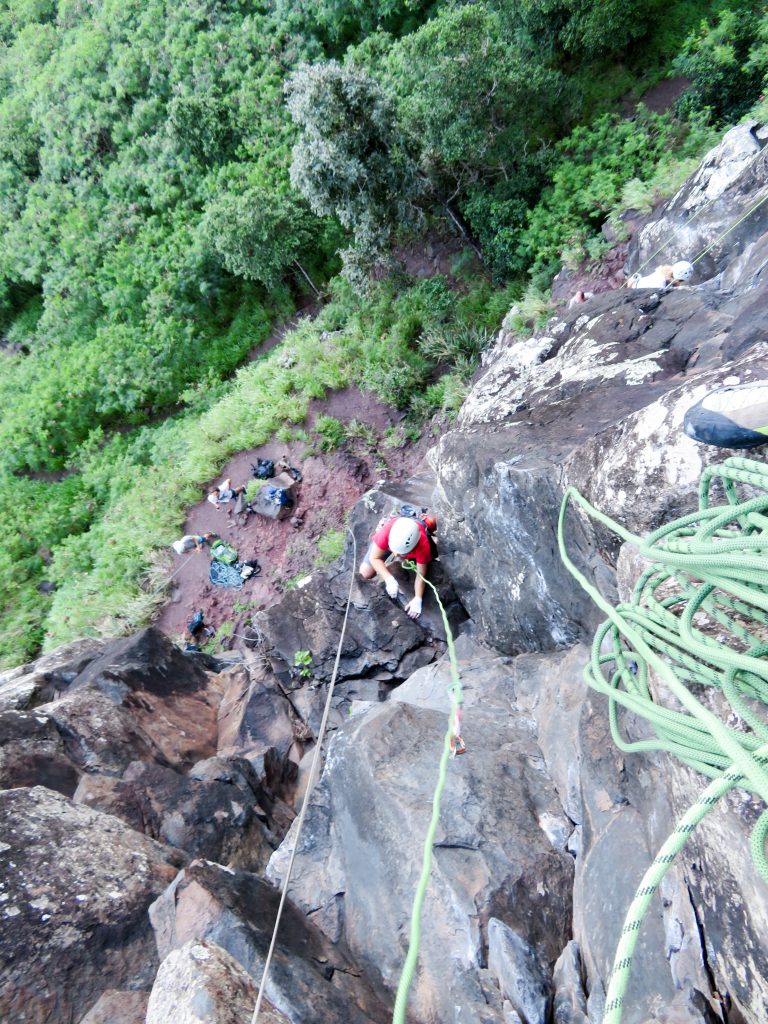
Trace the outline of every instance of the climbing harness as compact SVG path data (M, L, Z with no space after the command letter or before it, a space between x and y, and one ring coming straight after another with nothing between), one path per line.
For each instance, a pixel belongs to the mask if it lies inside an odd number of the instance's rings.
M603 1024L619 1024L640 924L661 881L695 827L727 791L738 786L768 802L768 624L768 467L751 459L733 457L702 472L699 493L699 510L662 527L643 541L591 505L573 486L566 490L558 522L558 543L563 564L609 618L597 631L584 677L589 686L608 697L611 736L623 752L661 750L672 754L713 781L675 827L643 879L628 912L610 978ZM581 573L568 556L564 538L565 515L571 503L633 546L652 564L639 577L630 600L614 608ZM768 810L763 810L751 833L751 856L758 872L768 882L765 842L768 835ZM651 733L646 739L630 740L623 735L619 714L621 707L645 720ZM705 687L708 694L720 693L707 703L721 704L729 725L696 697L693 687ZM712 503L716 488L725 496L721 504Z
M347 528L353 542L353 567L350 573L350 583L339 641L322 717L318 731L305 794L298 820L294 842L282 888L275 924L259 988L251 1024L257 1024L276 943L278 931L304 823L312 792L319 774L322 746L325 734L335 686L351 603L355 574L354 568L357 560L357 548L354 534Z
M451 712L439 766L437 783L433 794L432 813L424 844L422 869L413 902L408 951L398 987L393 1016L393 1024L406 1024L406 1012L408 996L417 964L421 938L421 917L431 870L432 852L439 822L441 798L446 781L449 757L466 752L458 731L460 711L463 698L457 655L447 616L435 586L425 578L425 583L432 589L438 602L446 632L447 645L451 669L451 685L448 690L451 701ZM415 568L416 562L404 562L406 568Z

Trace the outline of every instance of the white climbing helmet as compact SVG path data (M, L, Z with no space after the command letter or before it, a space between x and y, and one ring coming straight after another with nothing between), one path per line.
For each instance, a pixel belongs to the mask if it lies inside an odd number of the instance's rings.
M686 281L690 280L694 273L694 268L690 262L682 260L675 263L672 268L673 279L677 281Z
M415 519L407 517L399 517L392 526L389 536L389 548L396 555L404 556L410 553L417 545L420 534L419 528Z

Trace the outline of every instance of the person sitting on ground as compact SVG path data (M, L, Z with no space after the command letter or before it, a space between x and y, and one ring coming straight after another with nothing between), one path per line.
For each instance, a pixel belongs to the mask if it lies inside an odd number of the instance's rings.
M200 535L185 535L180 539L174 542L171 546L178 554L182 554L190 550L194 547L196 552L200 552L205 544L209 542L214 535L210 533Z
M671 286L676 287L689 280L693 276L694 268L688 261L679 261L672 265L662 265L648 275L642 276L638 273L634 274L627 282L627 287L633 289L665 289Z
M245 490L245 486L232 487L231 478L226 478L211 491L206 499L219 510L222 504L232 501Z
M400 560L410 559L416 561L417 571L414 589L414 596L405 608L408 615L415 620L421 613L429 563L432 559L431 545L425 526L415 518L402 516L388 518L375 532L365 557L359 568L360 576L367 581L377 575L384 581L388 595L395 600L401 591L398 582L388 570L385 560L390 553Z

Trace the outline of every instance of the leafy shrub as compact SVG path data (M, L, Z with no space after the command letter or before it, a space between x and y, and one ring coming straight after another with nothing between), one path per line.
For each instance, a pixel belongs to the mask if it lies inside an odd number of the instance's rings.
M320 436L320 447L322 451L327 452L332 451L341 446L346 437L346 430L344 424L336 418L326 415L319 416L315 425L315 430Z
M743 4L739 3L720 11L714 25L707 20L702 21L698 30L690 34L674 64L676 73L692 79L692 84L678 103L678 111L687 117L708 108L717 123L736 120L750 108L764 88L768 71L768 17L763 4Z
M345 537L345 531L341 530L329 530L320 536L317 540L317 551L315 559L315 565L319 567L331 563L341 555L344 549Z
M640 106L634 120L624 120L615 115L603 115L588 126L577 128L556 147L558 159L552 174L552 183L529 215L528 224L520 238L520 254L537 284L548 284L565 254L571 266L578 265L589 253L588 243L594 253L600 253L592 241L610 213L621 205L623 188L633 179L641 181L652 178L658 173L659 164L688 157L701 151L711 140L700 123L688 124L678 121L669 114L657 115Z

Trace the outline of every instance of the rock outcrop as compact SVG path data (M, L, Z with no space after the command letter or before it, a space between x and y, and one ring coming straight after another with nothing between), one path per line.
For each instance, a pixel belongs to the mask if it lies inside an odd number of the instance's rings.
M222 948L210 942L192 940L179 949L171 952L161 964L148 1002L146 1024L223 1024L241 1024L252 1017L257 993L254 984L238 962ZM268 1003L262 1003L259 1018L264 1024L290 1024L289 1019Z
M514 715L509 668L464 640L458 650L470 680L464 733L469 755L453 761L443 801L420 958L420 969L413 1004L417 1019L454 1019L455 1013L473 1020L492 1020L485 967L490 918L499 918L535 951L549 973L570 935L569 909L574 861L564 848L570 827L549 778L541 769L540 756L527 722ZM354 955L386 991L396 986L406 949L411 905L418 877L431 797L448 717L435 703L444 703L449 674L446 662L420 671L420 679L395 691L396 700L369 708L338 731L330 746L322 781L313 798L291 885L292 897L331 939L345 939ZM270 864L270 878L280 878L291 843L291 833Z
M182 872L149 910L161 959L193 940L213 942L235 957L252 979L260 982L276 916L279 894L256 875L228 870L210 862L195 861ZM366 979L358 976L352 961L341 945L334 946L288 902L286 906L266 990L269 1001L295 1024L310 1024L318 1020L359 1024L385 1023L391 1015L391 1010L377 998Z
M0 886L0 1018L4 1021L43 1024L53 1021L79 1020L106 988L147 988L151 983L158 962L147 910L176 874L178 863L167 849L137 833L118 819L75 804L47 788L0 791Z

